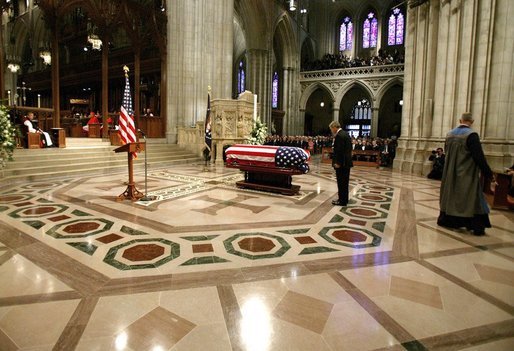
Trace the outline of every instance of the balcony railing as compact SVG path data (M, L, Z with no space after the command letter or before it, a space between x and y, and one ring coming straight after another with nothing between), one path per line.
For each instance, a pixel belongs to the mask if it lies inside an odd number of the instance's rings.
M388 76L402 76L404 72L404 64L390 64L392 65L370 66L356 67L325 70L309 71L304 71L300 73L300 81L309 81L332 80L338 80L348 78L364 78L372 76L376 77L381 76L381 77Z

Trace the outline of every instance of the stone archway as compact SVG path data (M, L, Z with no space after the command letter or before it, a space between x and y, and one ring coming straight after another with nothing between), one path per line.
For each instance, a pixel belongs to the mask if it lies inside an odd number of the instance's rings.
M384 90L379 101L378 126L377 136L383 138L387 138L394 135L399 137L401 132L402 105L401 103L403 96L403 84L396 82Z
M373 133L371 129L372 119L375 115L373 112L375 108L373 96L365 86L354 82L344 93L340 101L339 108L339 121L344 129L348 130L350 126L354 126L359 125L360 134ZM357 106L364 101L369 102L371 109L367 115L367 118L359 118L353 114L356 106Z

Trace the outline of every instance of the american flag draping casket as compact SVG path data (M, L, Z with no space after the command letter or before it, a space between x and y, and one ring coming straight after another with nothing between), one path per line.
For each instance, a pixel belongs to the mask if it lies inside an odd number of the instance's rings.
M240 165L251 166L277 168L285 168L298 170L306 174L309 170L308 161L310 157L309 152L297 147L276 146L258 145L248 145L238 144L230 147L225 151L227 165L232 166L236 166Z

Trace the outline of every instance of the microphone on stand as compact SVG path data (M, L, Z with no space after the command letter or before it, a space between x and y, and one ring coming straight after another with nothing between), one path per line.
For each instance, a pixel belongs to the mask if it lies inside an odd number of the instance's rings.
M142 136L145 137L146 137L145 133L140 129L137 129L138 132L141 133Z

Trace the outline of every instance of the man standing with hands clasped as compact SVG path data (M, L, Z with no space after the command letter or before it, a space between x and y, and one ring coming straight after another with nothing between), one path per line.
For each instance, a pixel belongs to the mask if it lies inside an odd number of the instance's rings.
M333 146L332 165L336 172L338 191L338 200L331 201L333 205L343 206L347 206L348 202L349 187L350 169L353 165L352 158L352 146L350 136L342 129L338 121L333 121L328 125L334 137Z

